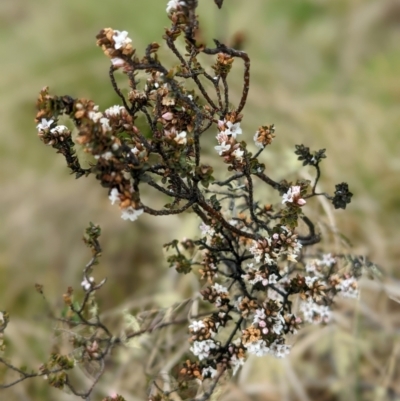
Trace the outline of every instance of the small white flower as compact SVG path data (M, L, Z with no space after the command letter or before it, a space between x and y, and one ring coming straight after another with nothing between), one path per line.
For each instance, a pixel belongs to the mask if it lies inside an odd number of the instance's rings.
M283 199L282 202L283 204L289 202L293 202L293 197L295 193L295 189L299 187L292 187L288 189L287 193L283 195Z
M81 285L84 289L84 290L88 291L91 287L93 282L94 282L94 278L92 277L90 277L88 281L85 277L84 279L81 283Z
M319 305L313 302L311 298L306 301L301 302L300 306L300 310L303 314L303 317L305 321L310 323L317 324L322 322L327 323L331 320L331 312L328 306L323 305Z
M300 186L293 186L288 189L287 193L283 195L282 202L282 204L288 203L292 203L295 201L297 205L302 206L307 202L304 199L300 198L300 194L301 188Z
M118 50L119 49L131 43L132 41L128 36L128 32L126 31L122 31L114 30L113 41L114 39L115 43L114 48Z
M190 328L193 332L197 332L203 328L205 328L206 327L203 321L199 320L200 321L193 321L189 326L189 330Z
M353 277L344 280L339 284L334 287L339 290L341 290L340 291L339 295L350 298L358 298L359 294L358 284L357 280Z
M317 263L319 265L330 267L334 265L336 263L336 259L329 253L328 254L324 254L322 257L322 260L318 260Z
M217 283L216 283L210 288L212 288L219 294L223 294L228 293L228 289L225 287Z
M254 279L249 280L249 275L245 274L241 276L244 279L248 280L249 283L253 285L261 281L264 281L263 277L258 273L256 273L254 277ZM263 284L264 286L264 283Z
M112 205L114 205L116 201L117 202L120 203L119 192L117 188L113 188L110 193L109 198L111 202Z
M240 308L242 300L243 300L243 296L241 296L237 298L235 302L234 300L234 306L238 311L242 310Z
M229 131L232 136L232 137L236 139L236 136L242 134L242 129L240 128L240 124L239 122L234 124L232 122L228 121L227 123L226 121L226 126L227 126Z
M256 310L254 315L253 324L257 324L261 321L262 321L267 318L266 317L265 310L262 308Z
M270 284L274 284L277 283L278 276L275 274L273 273L269 275L268 279Z
M288 345L282 344L278 344L275 342L271 344L270 349L271 354L278 358L283 358L289 354L290 352L290 348L292 348Z
M245 363L245 359L243 358L237 358L236 354L233 354L230 360L230 362L233 372L233 376L235 376L240 367L244 365Z
M166 12L169 13L173 11L176 11L180 5L185 5L185 3L184 1L174 0L170 0L167 5Z
M267 346L265 341L260 339L254 342L244 344L244 346L250 354L253 354L260 357L265 355L269 353L270 350Z
M199 227L203 236L213 237L215 234L215 229L210 226L206 225L204 222L202 222Z
M274 260L272 259L268 253L267 252L264 256L264 260L266 264L270 265L274 264Z
M122 209L122 213L121 218L125 220L129 220L134 221L143 213L143 209L135 209L131 206L127 207L129 208Z
M283 326L282 322L278 320L278 321L275 322L272 328L272 331L276 333L277 335L281 334L282 330L283 330Z
M176 142L181 145L186 145L187 141L187 137L186 139L187 133L184 131L183 131L180 133L174 138L175 142Z
M103 113L96 110L93 110L88 112L88 116L92 121L96 123L100 121L101 118L103 118Z
M59 125L54 128L53 128L49 131L53 134L60 134L60 135L64 134L69 131L67 127L63 125Z
M54 121L53 119L48 120L44 118L40 120L42 121L37 125L38 132L39 131L45 131L49 130L49 129L51 125Z
M306 278L305 276L305 281L306 285L310 288L313 286L314 282L318 280L318 277L311 277L307 276Z
M105 110L105 114L107 117L116 116L120 116L121 114L125 109L123 106L117 105L115 105Z
M244 151L239 148L238 148L232 152L232 154L237 160L242 161L243 159L243 157Z
M192 347L190 347L190 351L199 358L200 361L206 358L210 355L211 350L216 348L216 344L213 340L209 339L208 340L202 341L194 341Z
M226 142L222 142L221 145L213 147L215 148L215 149L219 154L220 156L225 152L230 150L231 146L230 144L226 144Z
M103 132L111 131L111 126L109 124L109 119L105 117L101 118L100 117L100 122L102 126Z

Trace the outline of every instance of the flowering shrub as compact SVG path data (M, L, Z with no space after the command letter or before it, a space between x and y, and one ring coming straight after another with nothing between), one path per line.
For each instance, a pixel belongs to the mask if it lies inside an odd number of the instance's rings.
M337 184L333 195L317 192L325 150L312 151L304 145L296 145L295 152L300 162L315 168L314 182L301 179L294 182L272 179L259 159L263 151L272 144L275 137L275 125L260 125L252 135L253 143L246 143L241 124L250 84L250 60L247 54L215 41L215 47L208 47L196 40L197 27L196 0L170 0L166 6L171 25L162 37L179 64L168 67L158 59L158 43L150 44L141 58L137 55L127 32L106 28L97 33L97 44L111 61L109 75L112 86L122 102L103 111L91 100L51 95L45 87L38 97L36 121L39 139L64 156L68 167L77 178L93 175L107 191L111 204L119 206L122 219L136 221L143 213L156 216L178 214L191 210L199 217L198 238L174 240L165 245L168 265L183 274L196 274L202 283L200 311L191 320L174 318L157 325L140 324L133 316L124 334L116 333L100 318L95 295L105 283L94 278L92 274L101 254L99 227L91 223L83 239L94 255L84 270L81 285L85 296L78 302L69 287L63 297L68 312L61 316L54 313L50 316L67 327L74 353L69 355L54 353L38 370L29 373L0 357L0 362L21 376L17 379L1 386L7 387L29 378L43 376L53 388L67 388L78 397L88 399L106 369L106 362L114 348L121 346L133 338L173 325L181 325L186 322L190 349L177 370L178 393L192 379L207 384L195 400L208 400L222 375L230 372L235 375L251 353L260 357L269 354L281 359L291 353L290 338L306 323L328 323L331 318L331 306L335 296L357 297L360 269L345 256L320 253L310 247L322 239L303 209L306 204L312 206L312 197L323 196L330 200L335 208L345 209L352 196L346 183ZM90 387L79 391L70 376L77 364L98 362L99 368ZM243 63L243 88L238 105L231 105L228 77L235 61ZM204 146L213 141L215 157L225 163L227 172L216 178L213 166L203 162ZM160 210L146 204L141 195L146 186L171 200ZM149 400L169 399L171 392L162 391L155 380L149 390ZM94 158L89 168L82 168L74 149L78 145ZM114 78L117 73L125 74L129 84L129 92L126 97ZM79 132L73 140L70 128L58 123L61 116L68 116ZM280 204L264 203L265 189L282 197ZM211 68L200 63L198 55L210 56L213 60ZM9 317L4 313L0 314L1 333L6 328ZM122 396L113 393L104 400L124 400ZM184 53L175 44L179 37L184 39ZM147 127L140 127L139 117L143 117ZM42 294L44 289L37 285L37 290ZM220 8L223 1L215 1Z

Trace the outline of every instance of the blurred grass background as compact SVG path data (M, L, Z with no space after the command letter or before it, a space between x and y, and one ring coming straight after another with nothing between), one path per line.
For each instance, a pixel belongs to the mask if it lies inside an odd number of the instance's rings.
M278 179L299 174L307 177L308 170L299 171L293 151L295 144L303 143L313 149L326 148L328 157L323 163L322 190L332 193L336 183L347 181L355 197L346 211L327 211L316 202L326 222L348 238L353 246L352 252L366 255L381 266L385 275L384 283L365 281L360 302L340 302L335 312L335 324L322 329L309 327L298 337L290 359L282 362L266 358L250 360L225 397L232 400L400 400L399 334L400 318L398 303L386 296L388 287L394 299L398 293L400 242L400 3L396 0L285 0L226 0L221 12L210 0L200 0L199 12L203 36L210 46L212 37L227 42L239 31L244 37L244 48L252 59L251 89L242 125L249 142L259 125L276 123L277 139L263 157L271 176ZM110 206L106 192L91 178L76 180L68 174L61 157L39 142L34 124L35 98L42 87L48 84L53 94L92 98L104 109L118 102L107 79L109 62L95 45L95 35L103 26L128 31L140 56L147 43L158 41L169 22L165 13L166 1L89 0L83 1L15 0L0 2L0 94L1 135L0 140L0 223L0 309L11 312L8 339L15 363L39 366L52 346L51 323L43 318L44 305L32 286L37 282L43 284L50 303L60 307L66 287L72 285L79 291L82 270L90 255L80 239L89 220L102 225L103 262L96 270L96 278L108 276L109 282L100 297L105 310L127 306L139 308L148 299L165 307L185 296L196 286L195 279L178 279L162 261L162 243L195 233L194 220L183 217L155 218L144 216L133 224L120 219L117 208ZM145 399L142 365L132 357L127 372L132 374L106 380L99 390L98 399L112 389L121 391L128 401ZM72 396L48 389L44 382L37 380L0 393L0 400L73 400ZM230 84L237 100L241 89L241 68L236 66Z

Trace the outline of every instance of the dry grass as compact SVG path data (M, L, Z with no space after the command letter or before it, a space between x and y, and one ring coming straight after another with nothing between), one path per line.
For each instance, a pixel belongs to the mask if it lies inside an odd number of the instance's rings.
M200 7L205 37L227 39L236 31L242 31L246 36L245 47L252 59L252 86L243 124L249 140L259 125L275 122L277 129L277 140L264 157L268 168L276 178L297 174L298 165L292 151L295 144L303 143L313 148L327 148L328 159L324 163L323 189L332 192L334 183L346 181L354 193L354 200L346 212L327 212L321 203L322 220L350 239L356 253L366 254L381 266L385 273L384 282L363 280L363 295L358 303L344 302L337 305L334 325L322 329L310 327L298 338L289 360L251 359L223 399L230 400L400 400L399 286L400 196L400 86L398 74L400 66L400 5L398 0L353 1L289 0L284 2L256 0L225 0L232 8L219 13L211 0L203 0ZM128 306L139 311L145 301L155 305L172 304L188 294L197 281L187 278L180 280L162 264L161 244L173 238L193 234L193 226L183 218L141 219L133 225L124 222L109 204L105 192L91 179L75 181L67 172L61 159L40 144L35 134L33 103L41 86L49 85L54 93L94 98L103 108L116 102L107 79L108 62L94 44L94 35L105 26L128 30L140 52L148 42L158 41L167 22L164 1L149 0L145 2L118 0L53 2L49 0L0 2L0 50L2 57L0 80L2 132L0 146L1 167L0 220L0 309L10 311L9 341L16 358L37 368L50 346L50 324L42 319L43 304L32 288L35 282L43 283L50 302L60 305L61 295L68 285L79 286L80 272L89 255L79 239L88 221L102 224L104 258L97 274L110 277L101 305L116 312ZM145 381L140 360L145 344L124 354L125 362L108 377L100 388L100 394L118 388L129 401L146 399L139 390ZM48 390L42 381L37 381L2 392L0 398L10 400L72 400L69 395ZM239 94L241 83L239 67L231 85ZM159 298L148 295L161 292Z

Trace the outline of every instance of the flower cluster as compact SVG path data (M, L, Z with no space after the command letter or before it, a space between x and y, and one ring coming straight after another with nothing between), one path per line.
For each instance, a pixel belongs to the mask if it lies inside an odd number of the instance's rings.
M218 121L219 132L216 137L219 144L215 149L221 157L222 155L225 162L234 165L243 161L244 150L241 147L240 143L237 142L237 135L242 134L242 130L240 127L240 122L231 122L237 118L240 118L240 116L236 117L234 114L230 116L227 116L228 120L226 119Z

